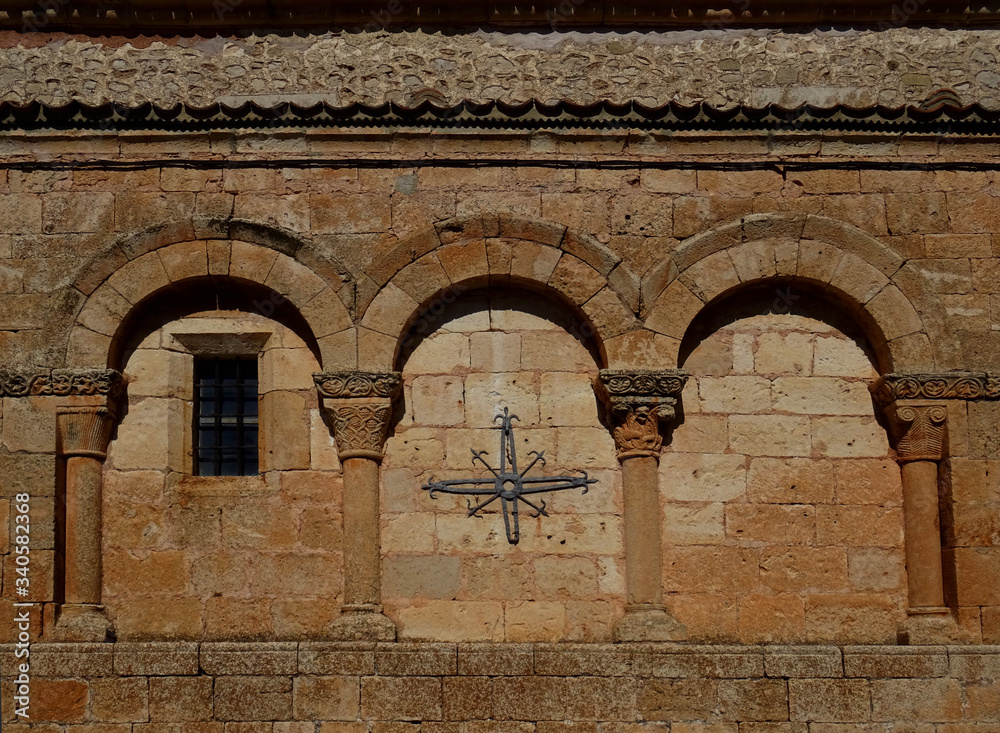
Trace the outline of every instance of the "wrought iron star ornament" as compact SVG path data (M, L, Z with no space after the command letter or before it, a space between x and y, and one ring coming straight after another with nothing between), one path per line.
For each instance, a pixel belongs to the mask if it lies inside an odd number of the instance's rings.
M534 510L533 517L548 516L545 500L539 499L540 506L525 496L582 487L584 495L598 479L590 479L586 471L579 471L583 476L550 476L526 477L527 472L537 464L545 465L544 451L532 451L528 454L535 458L519 473L511 421L520 419L504 408L504 412L495 416L494 420L501 420L500 467L495 470L483 457L489 452L472 449L473 465L478 461L490 471L491 477L434 481L432 475L422 487L432 499L438 493L482 496L486 498L474 506L471 500L467 499L468 517L479 516L480 511L496 500L500 499L507 538L510 544L518 544L520 535L518 502L523 502Z

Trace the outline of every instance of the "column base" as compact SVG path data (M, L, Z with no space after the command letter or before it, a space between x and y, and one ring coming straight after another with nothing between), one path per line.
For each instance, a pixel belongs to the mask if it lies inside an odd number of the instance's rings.
M626 607L625 615L616 623L613 631L614 641L621 642L682 641L687 639L686 627L675 619L663 605L647 604Z
M954 643L960 640L960 633L955 618L947 607L924 607L910 609L907 618L898 625L897 637L900 644L911 645L933 645Z
M396 641L396 627L393 621L383 614L381 605L371 604L350 604L342 607L340 616L333 621L330 628L330 635L333 640L344 641Z
M104 642L110 640L112 628L105 614L104 606L95 604L63 604L57 611L55 626L52 632L53 640L64 642Z

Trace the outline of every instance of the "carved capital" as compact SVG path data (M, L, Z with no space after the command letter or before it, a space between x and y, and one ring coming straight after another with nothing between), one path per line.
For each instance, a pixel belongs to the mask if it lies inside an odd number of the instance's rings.
M392 413L392 403L389 399L367 400L334 400L326 399L324 404L332 422L340 458L364 457L376 460L381 460Z
M392 402L399 393L401 385L401 375L397 372L382 373L353 371L349 372L321 373L314 374L314 379L332 424L340 458L362 457L381 460L392 414Z
M900 400L895 402L886 409L886 414L892 426L892 434L898 461L902 463L916 461L939 461L943 459L946 445L947 411L946 406L935 402Z
M982 372L954 371L954 372L905 374L891 373L882 376L869 386L877 401L884 405L889 405L897 400L937 400L942 399L987 400L1000 399L1000 376Z
M392 399L398 394L401 384L401 374L397 372L377 372L347 371L343 372L315 373L313 377L321 396L327 398L339 399L352 398L371 398L380 397Z
M596 387L599 396L606 404L616 424L612 431L620 460L638 456L658 456L661 448L660 421L674 420L678 400L689 376L686 372L678 370L601 370Z
M28 370L0 370L0 396L7 397L51 396L105 396L113 400L121 395L126 384L122 373L112 369L57 369L39 368Z
M96 406L92 407L71 407L57 409L57 436L60 453L66 457L85 456L104 460L114 426L114 414L106 407Z

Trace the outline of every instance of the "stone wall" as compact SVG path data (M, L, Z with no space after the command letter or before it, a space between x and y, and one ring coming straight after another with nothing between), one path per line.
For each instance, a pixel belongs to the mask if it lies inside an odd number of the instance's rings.
M690 634L719 641L776 642L792 639L894 643L897 622L906 606L900 473L890 454L885 430L877 424L868 386L877 373L859 344L834 326L817 319L784 313L791 309L802 311L813 295L791 290L767 292L770 314L739 318L743 304L723 302L716 310L725 324L702 339L683 364L693 373L683 398L685 416L659 466L665 513L665 573L671 601Z
M594 357L574 334L566 311L543 301L530 306L531 295L514 291L458 299L425 325L424 334L403 364L405 414L387 444L383 483L383 583L388 615L398 620L400 638L463 641L609 641L612 623L621 613L624 597L620 476L611 435L600 423L593 383L598 368ZM427 481L466 478L483 475L483 466L472 463L472 449L488 451L484 459L497 468L500 460L496 416L506 409L519 417L514 426L519 471L525 470L535 457L529 451L544 452L544 459L528 475L578 475L580 469L599 481L584 496L580 489L528 497L551 515L539 517L524 503L519 507L520 540L516 547L509 544L496 502L484 510L483 519L467 519L465 497L441 494L432 499L418 488Z
M585 133L368 133L346 137L341 133L202 133L148 138L133 133L13 134L4 138L12 163L2 180L0 353L5 367L118 366L130 377L129 402L106 461L106 601L124 639L156 632L186 638L320 638L339 606L340 540L324 528L339 516L339 463L308 376L314 370L401 368L406 382L382 469L382 567L386 609L404 638L457 640L478 622L475 639L603 641L622 606L621 479L608 426L589 384L599 367L686 368L692 373L661 461L664 587L671 610L700 641L893 642L893 624L904 612L899 469L865 385L879 372L994 368L997 173L988 167L996 142L891 135L836 139L802 130L777 139L761 135ZM282 348L290 357L270 370L281 385L266 396L289 421L270 441L277 461L259 482L205 489L187 477L185 365L179 353L156 365L121 341L125 317L209 277L255 284L301 314L305 324ZM950 400L941 498L946 589L963 642L998 641L995 399ZM497 578L500 518L468 519L454 498L427 499L421 482L471 471L469 448L491 449L496 434L486 430L503 393L521 417L525 448L544 448L553 474L584 467L601 481L588 495L553 497L551 517L526 520L518 572ZM49 626L59 593L60 521L57 513L54 415L59 396L2 397L5 500L25 487L34 495L37 600L46 602ZM418 347L406 335L437 293L486 287L501 295L548 292L550 330L483 319L489 308L472 306L463 330L431 326ZM234 564L260 554L254 543L267 543L272 561L320 563L323 593L302 586L310 576L272 568L270 591L252 578L221 591L205 585L197 557L220 550ZM764 320L701 326L712 309L741 313L753 284L772 280ZM570 515L597 544L570 555L527 538L577 537ZM478 609L478 621L441 625L437 610ZM783 321L772 313L783 292L804 321ZM572 318L595 328L586 349L575 337ZM12 618L13 575L5 570L3 613ZM292 583L309 613L282 609ZM504 602L526 614L510 626L499 620ZM144 611L168 601L184 611L159 617ZM167 585L154 589L144 569L156 566ZM241 624L231 621L233 608L252 611ZM130 428L149 423L158 440ZM412 152L430 147L429 159L414 162Z
M405 730L546 733L550 731L720 733L751 731L830 733L863 731L961 733L995 731L1000 680L997 647L746 647L651 645L458 644L450 645L289 643L273 644L113 644L35 646L31 726L18 724L12 707L11 654L4 653L3 723L12 730L74 731L208 733L230 730L245 733L356 733Z
M330 432L321 417L311 374L319 370L316 359L296 332L259 314L211 311L173 320L142 339L122 370L129 379L129 407L110 445L105 470L104 556L106 565L104 602L121 639L307 637L319 635L339 612L342 588L342 538L340 465ZM196 476L192 465L194 377L193 359L203 334L213 334L213 349L227 333L242 339L259 338L250 348L259 358L260 475L243 477Z

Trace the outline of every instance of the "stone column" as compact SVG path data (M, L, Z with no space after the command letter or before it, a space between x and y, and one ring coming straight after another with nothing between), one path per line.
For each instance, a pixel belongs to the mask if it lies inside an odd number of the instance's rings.
M949 613L944 601L938 485L939 465L945 454L947 408L939 402L914 400L897 400L887 406L886 413L891 423L897 459L901 466L909 614L916 615Z
M102 604L102 498L103 466L115 421L114 411L105 406L59 407L56 417L59 454L65 461L65 549L64 598L56 624L57 637L65 641L105 641L110 628Z
M661 641L686 639L686 630L663 606L662 580L662 549L661 528L662 520L658 475L658 466L661 447L660 421L673 421L678 398L688 375L676 370L636 371L602 370L597 384L598 392L607 405L614 424L613 433L623 473L624 529L626 568L626 612L613 629L615 641Z
M333 428L343 472L344 570L344 603L341 616L332 625L331 634L335 639L354 640L396 640L395 624L381 612L379 470L392 413L392 404L402 381L399 373L342 372L313 375L325 409Z

